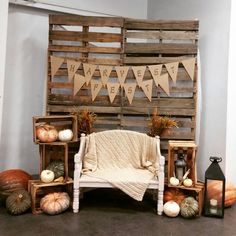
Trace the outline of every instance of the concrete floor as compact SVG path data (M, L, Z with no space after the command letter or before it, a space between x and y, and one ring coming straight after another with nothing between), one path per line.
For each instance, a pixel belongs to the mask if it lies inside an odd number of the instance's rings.
M49 216L44 214L34 215L29 212L23 215L17 216L12 216L7 213L5 208L0 207L0 236L13 236L17 235L32 236L36 236L40 235L47 236L59 236L63 235L71 236L75 235L86 236L129 236L133 235L138 236L189 236L199 236L203 235L212 236L232 236L236 235L236 205L225 210L225 215L224 219L210 218L204 216L189 220L179 217L175 218L169 218L165 216L159 216L155 214L155 204L151 199L150 194L147 194L142 202L138 202L130 198L118 190L105 189L88 192L84 194L84 198L81 202L81 212L75 215L71 210L56 216Z

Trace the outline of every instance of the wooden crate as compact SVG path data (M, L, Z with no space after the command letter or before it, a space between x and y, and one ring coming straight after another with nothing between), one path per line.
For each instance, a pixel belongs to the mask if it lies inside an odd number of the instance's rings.
M195 186L197 183L197 169L196 160L197 146L194 141L177 141L171 140L169 141L168 152L168 179L167 177L168 184L170 179L173 175L174 170L175 172L175 162L177 158L177 156L180 151L184 153L186 157L185 162L186 160L187 168L188 169L190 169L190 172L188 176L193 182L193 186Z
M72 204L73 196L73 183L72 179L68 179L67 182L61 183L51 182L53 183L42 183L41 181L37 180L29 180L28 185L28 192L30 193L31 197L31 209L33 214L37 214L42 213L42 210L40 208L40 200L46 195L50 193L57 192L66 192L69 194Z
M129 103L122 87L120 89L113 103L110 103L106 89L104 87L92 103L90 86L84 85L74 97L73 92L73 80L69 81L66 66L66 58L71 58L83 63L88 63L98 65L122 66L149 65L178 61L189 58L196 58L198 47L198 34L199 22L196 20L185 20L181 21L169 20L146 20L115 17L101 17L87 16L65 15L50 15L49 20L49 40L47 94L47 114L68 114L73 111L75 106L81 109L87 108L98 115L94 127L94 131L98 131L110 129L129 129L147 133L148 131L148 123L154 108L157 107L159 115L167 115L177 120L179 128L172 129L173 133L161 137L161 144L162 154L167 155L169 139L182 140L194 140L196 127L197 75L197 59L195 66L195 72L193 82L188 76L183 66L179 67L176 85L169 79L170 87L170 96L167 96L160 87L154 87L152 93L152 101L150 102L144 95L140 88L137 88L131 106ZM51 77L50 56L64 57L64 62L53 78ZM96 69L93 76L94 79L99 79L101 73ZM147 80L151 78L150 72L146 70L143 80ZM130 68L127 80L133 80L134 76ZM78 74L83 74L82 64L78 69ZM113 69L110 77L116 77L116 73ZM163 74L167 70L163 68Z
M179 186L177 187L171 186L166 183L165 188L165 190L168 190L170 188L177 188L183 191L183 193L187 196L191 196L195 198L198 202L199 209L198 216L201 216L202 214L203 209L204 205L204 193L205 189L204 188L204 184L200 182L197 182L194 187L189 187Z
M74 142L78 141L78 136L77 117L74 115L52 115L50 116L34 116L33 119L33 139L34 143L38 144L42 144L42 143L36 136L36 129L38 125L43 124L53 125L59 131L65 129L71 129L73 133L73 138L70 142Z

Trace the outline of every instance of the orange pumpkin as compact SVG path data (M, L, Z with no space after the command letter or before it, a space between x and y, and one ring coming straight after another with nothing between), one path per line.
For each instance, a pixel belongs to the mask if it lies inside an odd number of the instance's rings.
M218 200L219 202L222 196L221 191L222 187L221 182L217 181L212 181L208 184L207 189L208 187L208 197L209 199L213 198ZM225 188L225 207L228 207L233 205L236 201L236 187L231 183L226 183Z
M186 194L185 196L184 192L177 188L166 188L164 192L164 202L167 202L171 200L179 204L186 198Z

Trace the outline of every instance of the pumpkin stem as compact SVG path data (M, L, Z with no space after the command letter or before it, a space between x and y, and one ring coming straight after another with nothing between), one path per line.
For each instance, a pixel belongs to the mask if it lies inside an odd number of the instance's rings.
M21 202L23 199L23 195L21 193L18 195L17 202L17 203Z

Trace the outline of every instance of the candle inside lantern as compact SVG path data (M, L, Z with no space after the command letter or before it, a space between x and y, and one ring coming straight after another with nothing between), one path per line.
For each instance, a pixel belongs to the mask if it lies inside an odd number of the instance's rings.
M218 203L216 199L210 199L210 213L213 214L217 214L217 205Z

